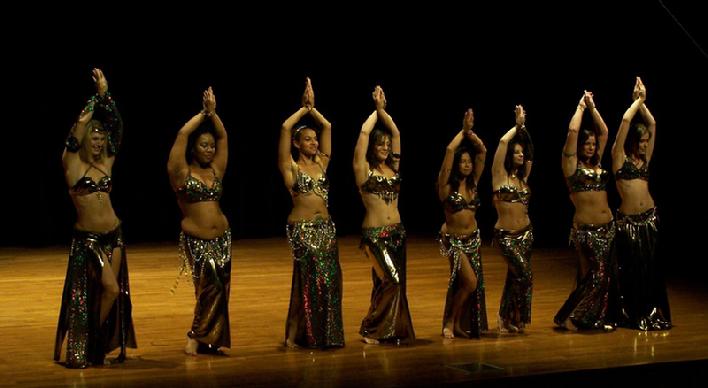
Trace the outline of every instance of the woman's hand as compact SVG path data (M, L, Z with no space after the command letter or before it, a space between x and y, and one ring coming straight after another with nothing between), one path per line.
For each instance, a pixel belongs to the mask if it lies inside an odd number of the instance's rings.
M592 92L585 91L583 98L586 107L591 110L595 109L595 105Z
M105 95L108 90L108 84L106 79L104 75L100 69L94 68L92 72L92 78L96 86L98 93L101 97Z
M515 108L515 118L516 128L520 128L524 127L525 123L525 111L522 105L517 105Z
M463 121L463 132L466 134L472 131L472 128L474 124L474 116L473 109L469 107L465 113Z
M214 114L216 105L215 95L214 94L211 85L208 89L203 92L203 113L210 116Z
M586 107L585 95L587 92L588 91L584 91L583 95L582 95L580 100L578 104L578 108L586 109L587 105Z
M384 110L386 106L386 100L384 92L378 84L372 94L376 107L377 110Z
M640 77L637 77L633 94L633 99L636 100L638 99L642 101L642 102L646 100L646 89Z
M315 104L315 97L310 78L306 76L306 85L305 90L302 97L302 106L310 110L314 108Z

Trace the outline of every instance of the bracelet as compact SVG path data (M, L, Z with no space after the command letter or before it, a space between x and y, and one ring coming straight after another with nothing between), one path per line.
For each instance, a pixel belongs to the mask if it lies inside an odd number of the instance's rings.
M93 112L98 99L98 94L96 94L89 99L84 107L81 112L81 116L87 112Z
M78 152L80 148L80 144L78 140L74 135L73 133L70 133L65 142L65 146L68 152L74 153Z
M391 156L394 158L399 159L401 158L401 154L399 153L391 153Z

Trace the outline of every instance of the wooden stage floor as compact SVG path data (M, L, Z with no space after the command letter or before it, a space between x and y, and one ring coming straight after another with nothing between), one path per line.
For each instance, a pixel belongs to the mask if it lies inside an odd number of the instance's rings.
M169 292L176 279L178 264L176 247L170 244L128 245L128 254L134 319L139 349L129 349L128 360L123 364L72 371L52 361L54 338L69 246L36 249L22 248L0 248L0 385L37 386L417 386L452 385L501 386L524 384L590 386L619 384L619 379L629 378L646 385L664 385L689 379L689 385L702 386L708 374L708 293L703 285L682 281L669 281L669 293L675 327L667 332L644 332L622 329L609 333L576 333L553 330L552 318L573 287L575 263L572 250L535 250L533 258L534 286L532 323L522 335L500 335L491 333L480 340L445 340L439 335L449 270L446 258L441 257L433 239L411 238L408 245L409 303L418 340L413 346L379 346L362 344L357 329L367 310L371 288L370 265L357 248L357 237L340 238L340 256L344 279L343 312L347 347L333 350L286 349L283 345L285 320L289 301L292 263L285 238L234 241L230 311L233 349L230 356L187 356L182 352L194 305L193 289L187 278L182 278L174 296ZM506 269L496 248L484 247L483 262L490 327L496 327L496 316Z

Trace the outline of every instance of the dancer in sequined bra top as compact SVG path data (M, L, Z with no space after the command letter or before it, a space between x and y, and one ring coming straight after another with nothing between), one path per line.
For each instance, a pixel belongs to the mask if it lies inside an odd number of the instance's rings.
M366 213L363 222L363 235L360 247L372 263L372 276L373 284L370 308L361 325L360 332L365 343L376 344L383 342L399 344L413 342L415 337L406 294L406 232L401 222L398 206L401 179L399 175L400 159L400 132L390 115L385 111L386 101L384 91L377 85L372 94L376 109L363 123L355 148L353 164L356 185L359 189ZM382 121L386 129L374 129L378 119Z
M116 361L121 362L126 358L126 347L136 348L135 335L132 320L127 260L120 222L113 209L110 196L112 185L112 169L121 140L123 123L114 101L108 90L108 84L101 70L93 68L93 78L98 92L89 100L67 138L62 160L66 182L77 213L64 287L56 338L54 359L59 362L63 345L66 338L66 354L65 365L70 368L84 368L91 365L104 365L106 353L121 348Z
M501 248L502 254L507 264L507 276L500 303L498 324L500 332L514 333L523 331L525 326L531 322L532 279L531 264L531 248L533 241L532 227L528 214L530 191L528 180L531 171L533 156L533 145L525 124L525 110L520 104L515 107L516 124L501 138L493 159L492 174L493 198L498 217L495 226L495 242Z
M291 294L285 332L285 344L289 347L299 346L313 348L342 347L344 342L341 305L342 291L342 280L335 226L328 212L329 183L326 174L331 155L331 124L315 107L315 97L311 82L308 77L302 98L301 107L282 123L279 145L279 166L286 187L291 194L293 206L286 228L286 234L293 253L293 270ZM317 131L313 127L302 125L293 131L293 127L308 114L321 129L319 140Z
M655 141L656 122L646 105L646 89L641 79L637 77L633 94L634 101L624 114L612 150L613 163L612 168L616 178L616 185L621 198L621 204L617 214L617 253L621 307L620 326L642 330L669 330L672 326L668 298L659 259L657 255L658 233L658 213L649 190L649 165L653 152ZM644 123L633 122L638 111Z
M199 353L227 353L231 345L228 308L230 289L231 265L231 234L228 222L219 205L222 194L222 179L226 171L228 155L227 131L215 110L217 101L210 86L202 95L202 111L194 116L180 129L170 152L167 168L171 185L176 193L178 203L183 215L179 244L179 249L182 266L180 272L190 274L195 288L196 303L192 325L187 334L185 353L192 355Z
M606 187L609 176L607 170L602 169L600 162L607 142L608 130L606 125L595 105L592 93L586 91L580 100L569 124L569 129L562 155L562 168L575 210L570 238L577 251L579 262L576 278L576 286L554 318L555 324L562 328L614 330L616 315L615 291L613 292L615 277L615 264L612 256L615 232L613 217L608 205ZM594 129L580 129L585 109L590 110L594 126Z
M445 338L480 338L482 332L488 329L486 311L485 290L480 248L481 241L476 219L476 212L480 205L477 183L484 169L486 154L486 149L482 141L472 129L474 124L474 114L471 108L465 112L462 128L449 143L438 177L438 195L443 204L445 216L445 221L440 232L439 239L441 254L449 258L450 276L443 318L442 333Z

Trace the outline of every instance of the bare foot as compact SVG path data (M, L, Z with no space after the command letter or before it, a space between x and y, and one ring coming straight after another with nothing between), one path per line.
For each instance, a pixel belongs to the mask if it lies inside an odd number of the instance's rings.
M379 341L378 340L366 337L362 337L362 341L366 343L367 344L378 345L379 343Z
M570 319L571 318L569 318L562 322L553 320L555 321L553 322L559 327L557 328L573 331L578 331L578 328L574 325Z
M567 324L569 321L569 319L564 320L566 321L562 321L555 319L554 320L554 324L560 329L568 329Z
M217 352L222 355L229 355L230 353L230 348L222 346L217 348Z
M447 327L446 326L443 330L443 337L447 339L453 339L454 337L454 333L452 329Z
M507 321L502 321L500 327L500 332L503 333L517 333L521 331L518 327L511 323Z
M454 334L454 332L465 333L468 335L470 334L470 331L464 329L458 325L454 325L454 327L452 331Z
M198 341L194 340L195 339L188 338L184 350L185 353L189 355L196 356L197 354L198 345Z
M126 356L125 353L120 353L117 357L110 359L107 357L104 358L104 365L108 365L122 363L126 360Z
M294 343L294 341L287 339L285 342L285 346L289 348L294 349L299 347L298 345Z

